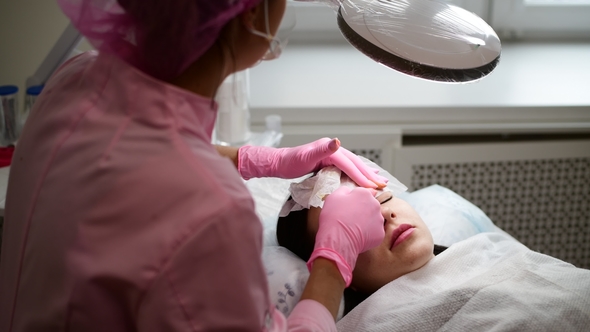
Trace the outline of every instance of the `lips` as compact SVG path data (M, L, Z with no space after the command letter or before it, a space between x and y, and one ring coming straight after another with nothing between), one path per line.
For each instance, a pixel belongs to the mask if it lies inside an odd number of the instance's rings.
M392 241L392 245L390 249L392 249L403 242L404 241L411 236L415 229L412 225L406 224L402 224L395 229L392 234L391 241Z

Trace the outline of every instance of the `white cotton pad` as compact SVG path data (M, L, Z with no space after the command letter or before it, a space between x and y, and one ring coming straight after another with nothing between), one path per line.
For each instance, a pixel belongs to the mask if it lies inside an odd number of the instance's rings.
M331 166L320 170L316 175L305 180L299 183L292 183L290 186L290 190L291 196L296 203L297 209L293 206L292 211L313 207L323 207L323 204L326 197L341 186L346 184L346 175L342 176L342 172L338 168Z

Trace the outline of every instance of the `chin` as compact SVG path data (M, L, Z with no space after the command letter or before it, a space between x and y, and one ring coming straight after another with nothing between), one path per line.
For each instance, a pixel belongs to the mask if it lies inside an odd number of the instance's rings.
M405 248L399 248L404 250L400 250L399 254L401 259L397 263L404 267L397 271L403 272L399 275L396 278L419 269L431 260L434 256L433 252L434 246L433 242L422 238L422 241L416 241L412 243L407 243L410 245ZM394 251L394 255L396 254Z
M425 241L419 244L414 243L412 247L407 249L400 260L383 262L381 264L391 264L392 269L384 273L379 273L375 276L375 266L367 266L364 264L357 264L359 270L355 269L353 276L352 286L356 289L366 293L373 293L390 282L411 272L418 270L429 262L434 256L433 251L434 245Z
M419 245L415 248L416 252L414 257L412 267L413 267L412 272L422 267L431 260L434 256L433 249L434 251L434 243L425 241Z

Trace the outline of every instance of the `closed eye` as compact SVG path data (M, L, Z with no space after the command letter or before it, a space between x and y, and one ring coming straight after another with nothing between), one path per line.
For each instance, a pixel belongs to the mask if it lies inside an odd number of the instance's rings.
M377 197L377 201L378 200L380 204L383 204L389 201L393 198L393 196L391 192L385 192L383 193Z

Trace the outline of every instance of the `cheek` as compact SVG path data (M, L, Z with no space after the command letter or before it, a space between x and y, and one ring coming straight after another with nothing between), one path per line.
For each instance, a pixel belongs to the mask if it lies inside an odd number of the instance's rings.
M280 0L282 1L273 1L275 2L268 5L270 5L269 12L271 19L270 18L271 32L274 36L275 35L279 27L286 10L286 1ZM267 30L262 30L265 31Z
M385 252L386 248L380 246L372 249L359 255L353 274L353 278L352 285L357 289L366 292L372 293L384 285L398 277L395 271L395 263L391 256Z

